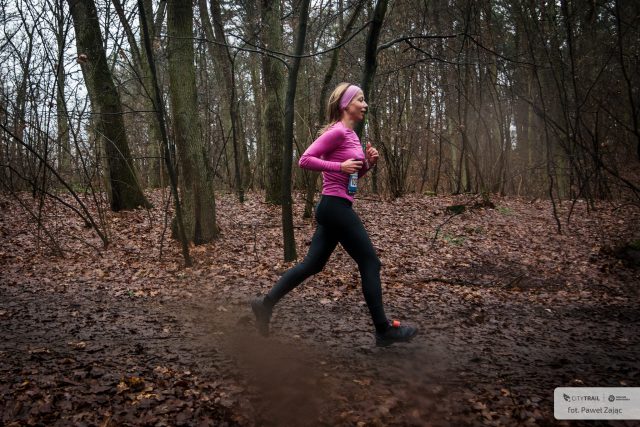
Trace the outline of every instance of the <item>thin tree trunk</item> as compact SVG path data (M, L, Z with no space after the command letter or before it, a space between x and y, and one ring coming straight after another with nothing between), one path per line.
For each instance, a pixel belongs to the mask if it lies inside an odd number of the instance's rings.
M264 175L264 163L265 159L264 150L264 128L262 124L263 112L263 91L260 79L259 59L252 57L249 62L251 81L251 87L255 101L254 110L254 125L255 139L256 143L254 161L255 167L251 175L250 187L254 187L263 188L265 182Z
M64 94L66 82L66 76L64 66L64 57L65 43L68 27L65 23L63 8L63 4L64 0L56 0L55 4L56 34L57 50L56 73L56 107L58 156L59 160L59 169L61 173L66 179L70 179L72 173L71 166L71 150L69 126L68 116L66 102Z
M143 46L139 48L133 31L126 17L124 8L120 0L111 0L119 18L132 51L133 67L138 78L137 91L137 100L144 111L153 111L153 91L147 54ZM144 120L147 126L147 155L150 159L148 163L152 166L146 170L147 180L150 187L155 188L161 186L164 181L163 176L162 159L160 155L161 137L158 122L154 114L146 113ZM144 16L151 41L155 36L155 31L152 13L152 0L145 0L144 9L150 12ZM140 22L140 31L142 31L142 22Z
M388 4L388 0L378 0L373 11L373 19L369 29L365 50L364 68L362 73L361 82L361 86L365 99L369 99L369 93L374 80L377 68L377 55L378 43ZM360 138L364 127L364 120L356 124L355 131Z
M237 112L238 107L234 74L232 68L233 65L232 58L227 47L225 46L226 42L219 1L215 0L210 1L213 23L212 27L207 8L206 0L199 0L198 2L202 24L208 39L215 40L215 44L209 42L207 51L209 52L212 60L218 66L222 79L222 84L224 97L228 103L228 108L226 118L230 124L231 130L235 182L235 186L239 201L244 202L244 191L245 181L241 169L241 163L240 154L244 158L246 154L246 150L242 150L239 144L244 144L244 140L240 138L240 118ZM241 160L244 166L245 160Z
M147 113L146 119L148 134L148 154L150 158L149 183L152 188L161 187L165 185L168 172L164 165L162 152L164 145L162 138L162 131L158 122L154 114ZM141 63L141 69L143 85L146 89L143 94L144 104L147 110L154 110L153 94L154 90L151 75L151 68L146 49L140 49ZM151 55L156 55L153 48L158 26L154 23L152 11L152 0L144 0L144 7L147 12L144 17L146 20L145 24L148 29L151 46ZM142 22L139 23L142 31ZM163 13L159 9L158 14ZM140 21L144 18L140 16Z
M146 13L146 6L150 6L150 4L144 5L145 0L138 0L138 7L140 15L142 41L144 54L151 76L151 87L149 88L153 94L152 100L158 127L161 133L164 151L164 157L169 175L174 202L179 239L182 245L182 251L186 266L191 266L192 264L189 252L188 241L186 237L181 205L177 185L177 179L171 158L169 146L169 142L166 129L165 112L164 106L157 78L155 63L151 42L151 37L149 33L149 26L152 21L147 18L151 15Z
M218 44L219 49L223 52L223 57L226 61L222 62L223 71L225 75L225 80L230 99L230 119L233 127L234 157L238 160L233 160L238 164L235 168L237 187L240 201L244 202L244 190L250 178L250 166L246 141L243 129L243 121L239 111L240 106L238 92L238 86L236 82L235 63L234 58L226 45ZM224 28L219 0L210 0L212 11L212 15L216 40L220 43L227 44Z
M15 110L12 127L15 135L21 140L25 141L26 117L27 93L29 78L31 67L31 58L33 50L33 43L34 39L32 31L27 30L28 42L27 50L25 59L20 58L20 65L22 74L16 92ZM22 148L16 145L13 147L15 149L11 156L16 165L22 170L27 170L29 164L28 159L30 156L28 151L23 154ZM35 189L35 184L32 184L32 189ZM31 181L35 182L35 178Z
M620 0L615 0L615 10L618 56L619 61L626 88L626 94L628 99L630 110L629 114L631 118L633 133L637 141L636 144L636 153L639 161L640 159L640 138L639 107L637 104L637 96L634 98L634 86L630 75L625 64L625 61L623 47L623 38L621 20L621 9Z
M284 248L284 257L285 261L293 261L297 258L293 223L292 199L291 194L291 183L293 152L294 118L295 97L297 86L298 73L301 60L299 56L303 54L306 34L310 0L301 0L300 12L296 38L296 43L293 60L289 72L285 108L284 147L282 171L282 217Z

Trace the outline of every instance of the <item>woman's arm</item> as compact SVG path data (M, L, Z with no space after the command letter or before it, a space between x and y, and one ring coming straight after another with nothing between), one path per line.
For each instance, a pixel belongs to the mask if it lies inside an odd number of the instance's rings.
M343 129L339 128L333 128L320 135L306 150L299 159L299 166L302 168L317 171L330 171L341 172L341 162L323 160L321 157L333 151L340 142L345 137Z

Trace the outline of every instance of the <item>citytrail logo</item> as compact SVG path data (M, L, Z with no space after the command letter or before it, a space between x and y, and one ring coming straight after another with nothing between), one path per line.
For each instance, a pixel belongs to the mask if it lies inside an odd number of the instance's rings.
M608 397L609 402L614 402L616 399L617 398L613 395L609 395L609 399Z
M563 397L566 402L601 402L600 396L596 395L569 395L563 392ZM613 401L617 398L612 395L609 396L609 401Z

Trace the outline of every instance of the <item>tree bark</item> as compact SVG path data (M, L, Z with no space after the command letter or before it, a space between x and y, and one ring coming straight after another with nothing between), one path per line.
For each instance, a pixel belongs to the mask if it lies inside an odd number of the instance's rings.
M132 52L133 68L138 78L136 98L141 108L146 111L153 111L153 85L151 79L151 72L146 51L142 45L139 48L134 33L127 19L124 8L120 0L111 0L124 30ZM144 164L151 166L145 169L148 185L153 188L162 186L165 180L163 175L162 158L160 154L161 140L161 133L156 119L152 113L146 113L145 121L147 128L147 145L146 150L149 161L145 160ZM155 31L152 13L152 0L145 0L144 6L146 11L145 18L150 40L155 37ZM140 26L142 32L142 16L139 14ZM140 39L144 40L144 36L140 32Z
M262 56L262 68L265 91L265 110L263 122L266 130L266 165L265 178L266 202L274 204L282 204L282 177L284 128L283 117L283 93L284 73L282 69L282 63L276 59L267 55ZM264 47L273 51L282 51L282 28L280 20L280 1L268 0L262 0L261 16L262 22L262 42Z
M220 69L222 78L224 97L228 104L226 118L231 128L235 183L236 190L240 203L244 202L244 190L246 179L243 179L240 156L242 156L242 169L246 169L249 162L245 162L246 152L240 145L245 143L240 134L240 118L237 112L238 107L235 83L235 77L232 68L233 62L228 48L224 46L226 42L219 1L215 0L210 1L213 24L212 28L205 0L198 1L202 24L208 39L215 40L215 44L209 42L207 50L210 54L212 60Z
M148 172L149 180L149 185L154 188L166 185L168 172L163 163L162 149L163 145L161 131L159 124L153 114L148 113L147 119L148 141L148 154L150 158L150 169ZM143 95L144 100L148 110L153 110L153 92L154 90L151 75L151 70L146 49L140 48L141 64L141 69L143 85L145 89ZM144 0L145 14L146 23L149 33L149 40L153 49L155 37L156 37L157 27L153 20L152 7L152 0ZM142 21L139 26L142 28ZM159 9L158 14L162 13ZM144 18L140 15L140 19Z
M631 77L626 67L623 48L623 28L621 22L622 18L621 17L622 9L620 0L615 0L615 11L617 43L619 64L624 79L626 92L630 109L630 116L632 123L632 130L636 140L636 153L639 161L640 159L640 130L639 109L637 95L634 97L634 89Z
M160 89L158 82L154 56L151 42L150 25L154 22L148 17L152 14L146 12L146 10L151 11L151 3L147 0L138 0L138 5L140 17L142 45L147 66L150 72L151 85L152 105L155 112L155 116L158 130L160 131L164 154L164 159L170 180L172 194L174 199L174 205L176 218L177 234L181 243L182 251L185 262L185 266L190 267L192 263L189 251L188 240L185 233L184 218L177 183L177 178L170 152L170 148L165 119L166 115Z
M247 66L249 70L251 83L251 88L254 98L254 122L252 126L256 143L254 157L254 169L250 175L249 187L254 188L254 187L263 188L265 183L264 170L265 172L265 153L264 142L266 138L264 136L265 130L262 124L263 114L263 93L264 89L260 77L260 58L256 55L250 55ZM257 36L260 32L259 22L260 23L256 2L247 2L246 8L247 20L245 29L246 36L250 43L256 43Z
M68 26L65 22L63 8L63 0L56 0L54 13L56 22L56 38L57 50L56 73L56 109L57 131L57 137L59 168L61 175L69 179L72 173L71 162L71 150L68 115L64 93L66 82L66 76L64 66L64 56L65 42L68 30Z
M178 153L178 161L180 168L179 181L184 211L185 234L188 239L196 244L206 243L217 237L219 232L216 222L215 200L212 182L208 179L207 166L204 156L204 145L200 130L200 122L197 109L193 37L193 7L190 1L169 0L167 10L168 54L170 89L170 101L173 118L173 134Z
M96 130L96 134L103 145L107 163L110 201L112 211L116 211L150 205L144 196L135 173L125 130L120 97L114 85L112 76L106 56L97 13L93 0L68 0L75 30L78 57L91 102Z
M291 183L293 151L294 115L295 97L297 86L298 73L301 60L299 56L303 54L306 32L310 0L302 0L300 7L300 11L294 55L289 72L285 108L284 147L282 171L282 217L284 248L284 257L285 261L293 261L297 258L293 225L293 219L291 189Z
M33 44L34 40L33 29L28 34L28 45L26 55L24 59L21 58L21 68L22 74L20 79L20 83L17 89L15 111L13 128L16 136L22 140L25 140L25 131L27 127L26 115L27 111L28 90L28 86L31 69L31 60L33 52ZM15 157L15 162L24 170L31 169L30 174L32 177L32 189L35 197L36 181L32 163L29 160L30 154L27 150L24 157L21 147L16 146Z
M369 97L369 93L377 70L377 53L378 43L388 4L388 0L378 0L373 11L373 19L369 29L365 51L365 61L361 81L361 87L366 101ZM355 131L360 138L364 127L364 120L355 125Z

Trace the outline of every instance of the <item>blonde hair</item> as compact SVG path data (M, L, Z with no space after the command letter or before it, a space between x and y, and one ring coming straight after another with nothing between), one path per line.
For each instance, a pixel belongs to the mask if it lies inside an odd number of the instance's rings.
M342 118L342 111L340 108L340 99L347 89L351 84L347 82L342 82L338 84L329 97L326 109L326 124L322 127L318 133L318 136L321 135L328 130L331 126Z

